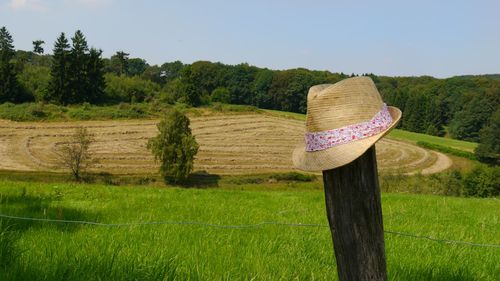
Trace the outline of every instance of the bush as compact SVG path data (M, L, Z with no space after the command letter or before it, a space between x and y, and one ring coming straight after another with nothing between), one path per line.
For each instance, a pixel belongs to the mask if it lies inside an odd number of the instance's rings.
M47 116L47 113L44 111L43 104L33 104L29 109L29 114L35 118L35 119L39 119L43 118Z
M185 181L193 168L194 157L198 151L199 147L189 127L190 121L183 113L175 109L169 111L157 126L159 133L157 136L149 140L147 145L154 155L156 160L160 160L160 172L166 182L175 183Z
M25 103L16 105L9 103L5 103L0 106L0 118L15 121L34 121L44 119L47 117L47 113L44 110L43 106L39 104L29 103Z
M483 165L479 165L464 176L463 183L464 192L466 196L483 197L494 197L500 195L500 167L488 167Z
M81 120L89 120L93 117L90 111L86 110L84 109L86 108L78 108L71 110L68 112L68 116L72 119Z

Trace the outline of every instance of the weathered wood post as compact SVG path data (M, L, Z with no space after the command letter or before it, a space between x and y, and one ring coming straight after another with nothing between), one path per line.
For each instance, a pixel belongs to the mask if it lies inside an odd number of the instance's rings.
M323 171L323 176L327 214L334 245L338 273L340 281L369 280L387 280L384 239L380 193L378 179L375 147L374 145L361 156L349 164L330 170Z
M375 149L375 143L396 126L401 117L401 110L384 103L373 81L368 77L355 77L342 80L334 84L323 84L310 87L307 99L306 128L304 138L294 150L292 156L295 167L305 171L323 171L323 176L327 214L332 236L339 277L340 281L387 281L384 239L381 204Z

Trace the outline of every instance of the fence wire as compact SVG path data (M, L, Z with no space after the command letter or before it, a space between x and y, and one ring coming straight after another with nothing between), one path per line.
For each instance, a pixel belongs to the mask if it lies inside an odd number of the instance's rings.
M24 217L0 214L0 218L30 221L71 224L88 225L108 227L126 227L152 225L188 225L206 227L224 229L243 229L258 228L269 225L273 225L291 227L301 227L324 228L328 228L328 225L318 224L291 223L272 221L264 221L259 223L251 224L228 225L216 224L194 221L155 221L145 222L123 223L104 223L88 221L39 218ZM430 241L447 244L453 244L479 247L500 248L500 245L475 243L457 240L441 239L430 236L413 234L404 232L385 230L384 233L394 235L417 239L429 240Z

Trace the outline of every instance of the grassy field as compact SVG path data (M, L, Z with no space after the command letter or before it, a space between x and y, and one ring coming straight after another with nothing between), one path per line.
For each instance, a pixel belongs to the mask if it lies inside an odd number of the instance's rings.
M416 143L420 141L423 142L445 146L469 152L473 152L476 147L477 147L478 143L470 142L448 138L434 136L423 134L406 131L397 129L393 129L389 135L391 137L395 139L408 140Z
M324 227L295 227L279 225L265 225L253 228L227 229L188 224L153 225L113 227L48 223L1 219L0 244L0 280L330 280L337 278L329 229ZM186 221L225 225L253 224L268 221L295 223L308 223L326 225L323 194L320 190L296 191L241 191L241 185L228 185L223 189L191 189L136 187L118 187L95 185L30 183L0 181L0 214L44 218L93 221L105 223L123 223L153 221ZM418 195L382 194L385 229L441 238L480 243L500 244L500 203L495 199L468 199ZM389 276L389 280L495 280L500 274L500 249L441 243L386 233L386 248ZM267 189L261 183L256 188Z

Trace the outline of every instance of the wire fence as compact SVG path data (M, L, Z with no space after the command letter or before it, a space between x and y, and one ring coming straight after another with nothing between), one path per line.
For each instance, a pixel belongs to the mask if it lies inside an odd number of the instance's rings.
M0 218L1 218L29 221L57 223L88 225L107 227L126 227L152 225L188 225L206 227L224 229L241 229L258 228L269 225L293 227L329 228L329 225L317 224L289 223L273 221L265 221L253 224L226 225L209 223L194 221L155 221L145 222L123 223L104 223L88 221L39 218L37 218L16 216L0 214ZM421 235L397 231L385 230L384 232L388 234L411 238L427 240L440 243L462 245L478 247L500 248L500 245L492 244L485 244L454 240L436 238L431 236Z

